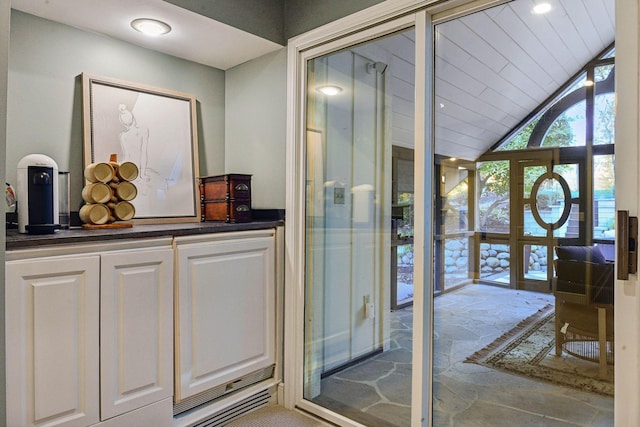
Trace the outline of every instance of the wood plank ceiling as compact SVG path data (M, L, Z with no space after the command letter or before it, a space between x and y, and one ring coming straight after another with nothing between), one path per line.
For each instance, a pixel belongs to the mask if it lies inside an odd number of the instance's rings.
M531 13L536 0L517 0L503 5L437 25L436 29L435 90L435 125L436 153L473 161L509 132L599 53L615 40L615 0L547 0L552 6L551 11L543 15Z

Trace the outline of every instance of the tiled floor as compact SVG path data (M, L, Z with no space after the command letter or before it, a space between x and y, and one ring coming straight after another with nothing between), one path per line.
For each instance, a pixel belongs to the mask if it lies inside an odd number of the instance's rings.
M545 305L553 303L553 296L480 285L471 285L435 299L434 372L434 426L478 427L493 426L579 426L598 427L613 426L613 399L529 379L469 363L463 363L466 357L490 343ZM411 331L412 323L411 308L393 313L390 350L323 380L322 394L315 401L372 427L410 426Z

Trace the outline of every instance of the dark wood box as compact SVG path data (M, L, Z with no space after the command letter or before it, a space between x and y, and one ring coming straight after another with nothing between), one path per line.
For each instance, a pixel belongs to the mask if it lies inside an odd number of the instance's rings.
M252 220L251 207L251 175L232 174L204 177L200 178L201 211L201 221L223 221L233 223L244 222L248 222Z
M219 201L202 201L201 209L202 215L202 221L223 221L232 223L249 222L252 220L251 209L247 201L233 200L223 200Z
M251 175L235 174L225 174L227 175L210 176L201 178L201 197L203 201L234 199L243 200L251 200Z

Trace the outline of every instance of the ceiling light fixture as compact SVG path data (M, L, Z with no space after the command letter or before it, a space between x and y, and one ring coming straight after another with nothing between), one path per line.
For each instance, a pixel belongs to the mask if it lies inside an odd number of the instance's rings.
M545 14L551 11L552 7L550 3L546 2L541 2L543 3L537 3L532 9L532 13L537 14Z
M155 19L145 18L140 18L132 21L131 24L132 28L146 35L153 36L157 36L166 34L171 31L171 27L166 23Z
M585 79L584 86L589 87L594 85L594 82L591 80L587 79L586 81Z
M333 85L325 85L323 86L317 87L316 90L324 94L329 96L333 96L338 94L342 92L343 89L341 87Z

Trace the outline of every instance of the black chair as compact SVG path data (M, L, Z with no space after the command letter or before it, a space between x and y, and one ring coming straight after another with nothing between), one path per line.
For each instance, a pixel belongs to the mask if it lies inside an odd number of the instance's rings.
M607 261L598 246L560 246L555 248L557 258L554 262L556 275L553 280L553 290L555 298L555 324L556 354L561 355L563 351L580 358L600 363L600 377L607 378L607 364L613 364L614 355L613 351L614 335L613 331L614 283L614 264Z

